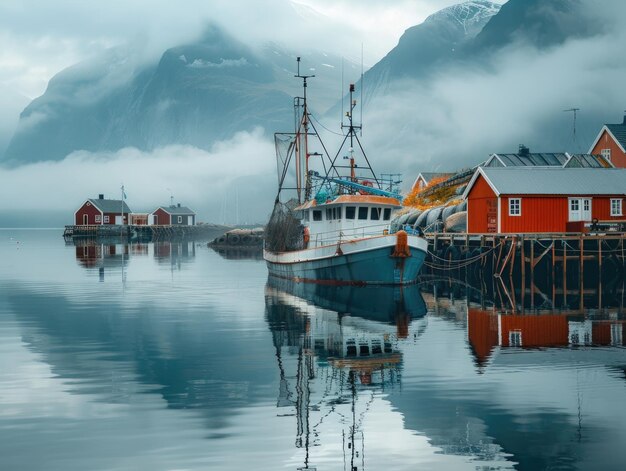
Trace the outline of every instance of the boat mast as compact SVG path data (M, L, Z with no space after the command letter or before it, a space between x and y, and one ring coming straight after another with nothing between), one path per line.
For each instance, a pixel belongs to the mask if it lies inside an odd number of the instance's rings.
M348 125L341 124L342 129L348 128L348 136L350 139L349 157L350 167L350 177L351 181L355 182L357 181L355 167L354 151L354 147L355 129L361 129L361 126L355 126L353 122L353 111L356 106L356 100L353 99L353 94L355 91L355 86L352 82L349 87L350 100L349 101L349 111L346 112L346 116L348 119Z
M301 59L298 55L297 60L297 73L294 77L303 79L303 91L302 104L303 110L301 119L296 134L296 182L298 202L302 204L302 184L303 178L305 182L305 199L310 192L310 183L308 177L309 166L308 163L309 158L308 145L308 129L309 123L308 119L307 96L307 79L315 77L315 75L302 75L300 72L300 65ZM304 155L304 179L302 170L302 157Z

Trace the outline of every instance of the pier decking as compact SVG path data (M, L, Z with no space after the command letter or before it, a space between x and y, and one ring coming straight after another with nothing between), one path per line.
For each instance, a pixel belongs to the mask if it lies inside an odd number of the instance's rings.
M210 224L203 224L194 226L180 225L70 225L66 226L63 234L65 238L88 237L120 237L126 240L136 239L145 240L165 240L173 238L187 238L214 237L219 233L225 232L228 228L222 225Z

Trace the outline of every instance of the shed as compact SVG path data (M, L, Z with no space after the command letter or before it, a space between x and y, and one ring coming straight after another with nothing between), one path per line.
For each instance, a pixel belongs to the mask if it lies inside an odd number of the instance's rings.
M608 168L514 167L478 167L462 196L467 202L468 220L467 229L469 233L550 233L581 232L585 224L596 219L603 222L624 222L623 203L626 193L626 169Z
M149 215L148 224L153 225L186 225L190 226L195 225L196 219L196 213L192 210L185 206L181 206L179 202L177 205L165 206L160 206Z
M74 225L100 225L127 224L128 220L128 216L131 211L125 201L117 200L105 199L104 194L100 194L97 199L88 199L74 212Z

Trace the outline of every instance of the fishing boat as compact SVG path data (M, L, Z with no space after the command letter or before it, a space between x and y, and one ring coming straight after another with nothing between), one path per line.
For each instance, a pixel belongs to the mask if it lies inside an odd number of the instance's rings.
M345 285L400 285L414 283L427 253L427 241L416 232L403 230L391 233L390 222L394 213L402 208L398 176L394 174L379 177L374 173L358 136L361 126L354 123L354 112L356 105L354 84L349 84L349 111L345 112L346 123L342 122L342 141L336 154L331 158L317 130L307 103L307 81L315 75L301 75L299 57L296 77L303 81L303 95L294 99L295 131L291 133L275 133L275 139L278 168L278 190L272 215L266 228L264 254L270 275L300 282Z

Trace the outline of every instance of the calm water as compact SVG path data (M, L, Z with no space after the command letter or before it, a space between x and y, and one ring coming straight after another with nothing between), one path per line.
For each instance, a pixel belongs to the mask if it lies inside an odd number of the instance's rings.
M601 310L514 314L496 312L488 300L467 300L460 294L477 292L474 288L451 289L455 283L430 281L408 289L333 289L268 282L265 264L257 258L237 259L213 252L202 243L73 246L64 244L59 231L0 230L0 470L294 470L308 466L320 470L368 470L585 469L626 469L626 332L619 300Z

